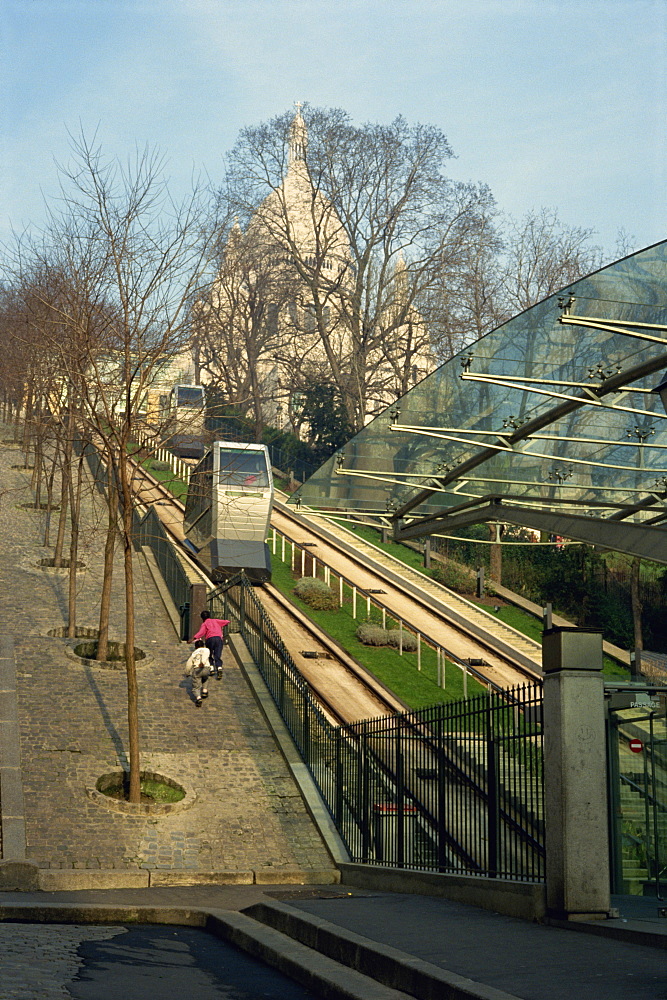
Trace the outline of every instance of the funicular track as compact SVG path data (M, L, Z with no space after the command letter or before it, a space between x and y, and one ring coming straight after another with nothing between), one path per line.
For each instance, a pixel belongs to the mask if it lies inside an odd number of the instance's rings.
M275 530L300 546L307 545L312 557L353 582L364 595L373 594L373 602L415 627L435 646L439 646L460 661L483 661L471 672L490 687L503 688L541 679L541 647L492 615L386 553L378 546L371 545L338 524L327 521L326 526L314 517L298 513L283 503L275 502L272 524Z
M355 582L361 595L373 594L373 600L420 631L427 641L443 649L483 683L497 690L541 679L536 644L525 640L520 634L439 585L335 525L326 527L276 502L271 527L297 545L306 545L319 562ZM328 710L341 724L401 711L407 708L347 653L294 608L272 585L263 585L264 601L279 633L289 638L289 648L301 672ZM184 505L137 463L134 489L143 505L153 506L166 531L182 546L184 539L182 524Z
M271 584L261 586L261 602L288 649L297 667L329 718L337 724L343 725L356 719L390 715L407 710L407 706L367 671L337 643L320 630L302 614ZM139 465L135 465L134 486L136 495L144 506L154 508L163 526L180 546L184 542L183 523L184 505ZM194 560L190 552L183 549L180 554L205 574L203 567ZM210 580L211 590L217 585Z
M359 736L355 729L356 720L373 720L369 726L389 727L368 755L387 790L395 789L397 770L400 777L401 793L409 802L424 838L439 844L439 865L448 870L482 871L497 864L489 855L489 837L484 835L480 846L479 829L487 827L491 816L514 835L519 851L532 855L540 850L532 818L510 802L491 805L484 784L487 771L487 748L478 741L467 742L462 734L452 733L445 749L437 743L431 724L426 719L414 721L406 706L268 583L258 589L261 603L311 692L327 718L341 729L341 739L350 746L359 745ZM135 490L142 504L153 507L165 529L181 545L183 541L182 519L184 507L170 492L138 465L135 478ZM465 788L469 804L452 817L450 829L445 830L422 775L438 773L449 784ZM317 541L319 559L326 553L322 529L309 532L301 517L293 518L280 503L274 521L276 529L290 535L306 531L305 541ZM404 616L414 615L418 602L398 585L392 584ZM395 732L408 732L408 749L397 768ZM535 681L533 672L508 665L506 669L514 682ZM369 587L363 554L354 560L360 588ZM327 554L333 561L336 557L336 545L327 540ZM508 686L491 677L484 677L497 689ZM480 647L474 639L470 641L471 656ZM372 583L384 578L372 575Z

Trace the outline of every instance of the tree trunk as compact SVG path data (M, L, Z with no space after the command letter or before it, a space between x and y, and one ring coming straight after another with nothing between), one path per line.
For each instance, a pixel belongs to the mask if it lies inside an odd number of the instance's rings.
M57 450L53 458L53 462L46 482L47 496L47 508L46 513L43 545L48 548L50 541L50 529L53 499L53 486L57 460Z
M490 547L490 563L489 576L492 581L502 584L502 547L500 543L500 539L504 529L503 525L489 525L490 536L493 543Z
M134 597L132 551L132 502L126 456L122 443L119 450L119 468L122 496L122 516L126 615L125 630L125 656L128 700L129 776L129 802L140 803L140 767L138 713L138 689L134 648L135 639L134 618Z
M78 555L81 493L82 483L82 472L83 454L77 466L76 484L71 476L69 477L70 493L70 521L71 525L69 559L68 590L68 621L67 634L68 638L74 638L76 634L76 603L77 587L76 578Z
M70 488L72 449L71 433L68 427L65 442L65 448L61 463L61 485L60 514L54 554L54 567L60 567L62 563L62 555L63 549Z
M110 612L116 533L118 529L118 499L117 488L114 475L113 464L109 457L107 468L107 500L108 520L104 556L104 565L102 589L100 601L100 608L97 652L96 659L105 661L108 657L109 616Z
M640 598L639 586L640 582L640 571L641 561L640 557L633 557L631 564L631 600L634 635L634 648L639 651L643 650L642 611L643 607Z
M35 442L35 457L33 475L32 480L35 491L35 507L39 510L41 506L42 474L43 462L42 439L37 435Z

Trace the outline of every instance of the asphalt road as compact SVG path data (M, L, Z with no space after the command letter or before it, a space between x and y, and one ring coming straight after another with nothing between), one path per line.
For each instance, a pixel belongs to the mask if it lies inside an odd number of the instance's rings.
M22 923L4 923L0 927L0 1000L167 1000L192 997L202 1000L312 1000L314 995L283 976L203 931L189 928L145 925L121 926L38 925Z

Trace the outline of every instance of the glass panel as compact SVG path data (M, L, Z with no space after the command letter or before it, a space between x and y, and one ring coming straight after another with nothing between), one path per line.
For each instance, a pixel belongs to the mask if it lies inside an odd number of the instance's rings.
M269 487L269 480L267 458L264 450L237 449L225 447L220 447L220 467L218 479L219 485L223 487L247 487L255 489Z
M185 406L192 407L203 407L205 402L204 397L204 389L200 386L176 386L176 406L181 407Z
M646 689L635 693L619 693L611 697L631 707L610 710L610 736L609 771L612 784L610 791L612 829L612 853L613 891L626 894L667 896L667 724L665 716L667 692Z
M607 518L628 504L651 503L656 490L667 490L667 417L658 396L649 392L661 381L667 366L667 245L666 241L613 264L573 284L509 321L448 361L370 423L301 487L291 500L321 510L389 515L407 505L404 516L426 515L491 496L522 505L523 510L561 511L566 502L571 513ZM639 510L629 519L637 521L655 516L655 510Z

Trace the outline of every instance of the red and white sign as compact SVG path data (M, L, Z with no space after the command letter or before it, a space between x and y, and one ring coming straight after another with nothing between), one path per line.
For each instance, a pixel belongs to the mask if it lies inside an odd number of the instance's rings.
M643 749L643 744L641 740L635 738L629 741L629 749L634 753L641 753Z

